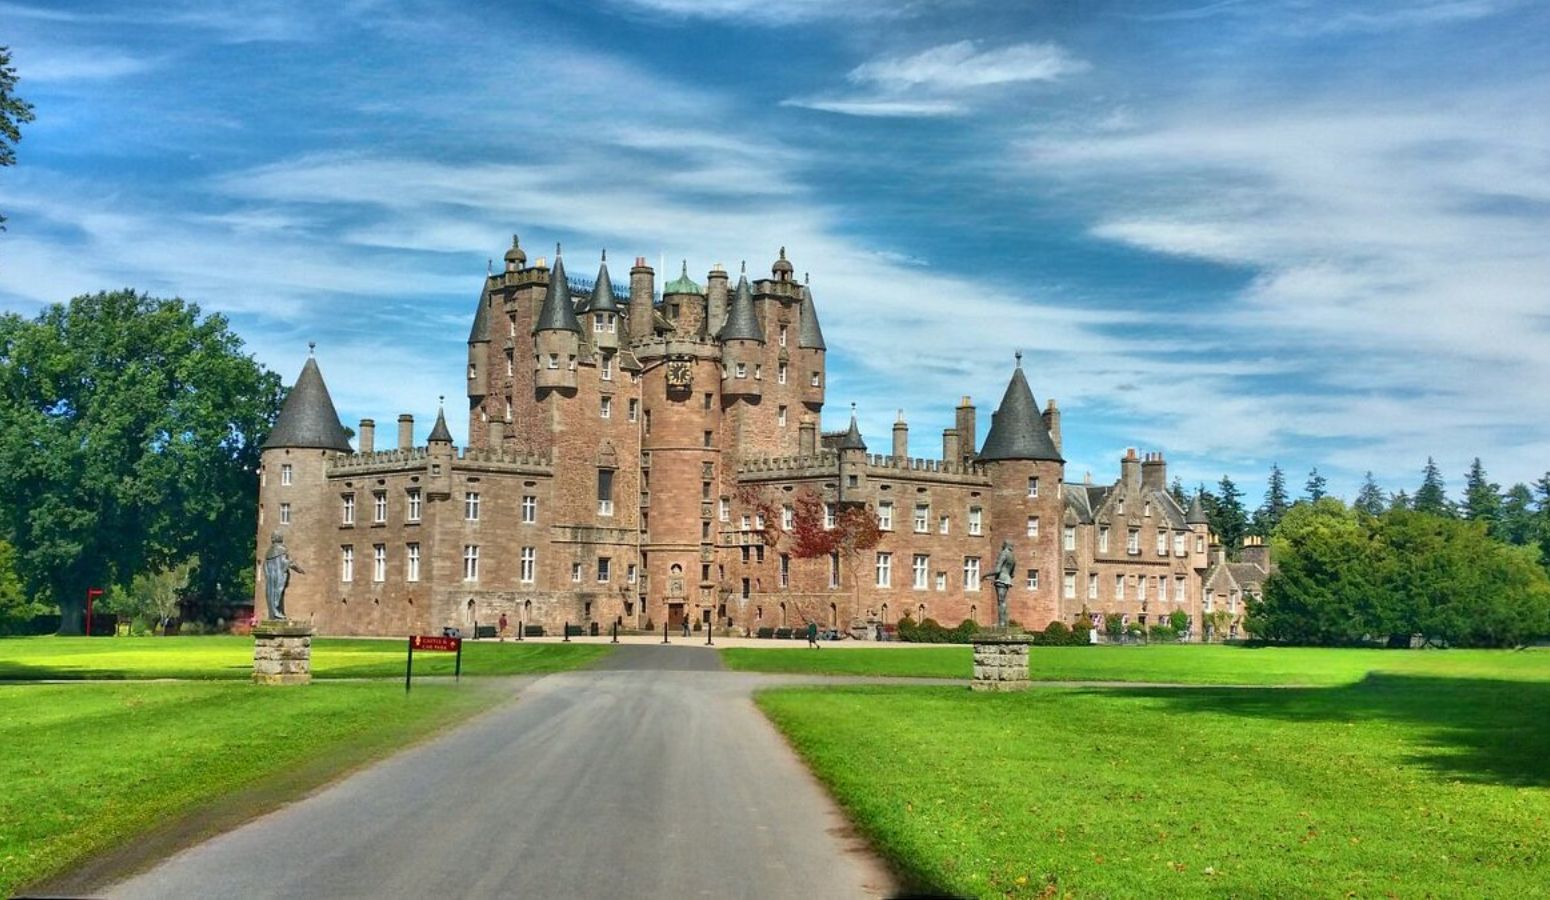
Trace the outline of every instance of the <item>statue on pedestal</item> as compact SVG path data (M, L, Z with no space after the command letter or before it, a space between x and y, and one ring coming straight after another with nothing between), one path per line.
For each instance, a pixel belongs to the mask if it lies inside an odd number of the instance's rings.
M284 596L291 572L305 574L304 570L292 560L283 542L283 537L280 531L272 532L271 543L266 553L263 565L268 618L272 620L283 621L287 618L284 611Z
M1003 541L1001 550L994 565L994 570L989 577L993 577L997 606L997 628L1002 631L1007 630L1009 623L1007 596L1015 578L1016 562L1012 550L1012 542L1008 539Z

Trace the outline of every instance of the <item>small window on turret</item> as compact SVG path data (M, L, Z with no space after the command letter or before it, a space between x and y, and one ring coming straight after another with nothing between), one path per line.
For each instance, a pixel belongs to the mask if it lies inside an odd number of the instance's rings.
M557 354L550 353L552 354L548 354L547 367L552 370L559 368L559 359Z
M779 347L787 347L787 342L788 326L782 324L779 329Z
M281 464L280 480L281 486L290 486L293 482L293 468L291 464Z
M754 379L758 380L762 379L762 365L758 365L756 364L754 368Z
M811 373L810 385L814 387L820 386L821 374L818 370Z
M746 378L747 372L746 364L742 363L735 363L735 377L739 379Z

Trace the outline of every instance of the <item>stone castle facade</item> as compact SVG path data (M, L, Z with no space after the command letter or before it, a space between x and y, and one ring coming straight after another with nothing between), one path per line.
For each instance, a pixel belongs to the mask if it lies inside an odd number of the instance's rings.
M397 446L378 450L373 420L362 420L352 448L314 359L308 359L262 452L258 547L278 530L306 573L291 578L286 609L326 634L406 635L498 621L524 625L677 628L689 621L736 633L816 623L839 628L911 617L993 624L995 600L987 576L1003 541L1011 541L1020 569L1009 597L1010 617L1033 629L1058 620L1081 627L1105 612L1148 625L1183 609L1199 637L1209 575L1211 537L1197 499L1187 511L1169 494L1163 455L1127 453L1112 484L1067 483L1061 453L1061 414L1053 400L1040 410L1019 361L981 444L976 407L964 396L937 459L911 458L902 414L885 453L871 452L851 415L849 430L823 432L827 352L813 295L781 251L767 278L732 277L718 265L700 286L684 271L657 290L654 270L637 257L625 289L614 288L605 257L593 281L569 279L561 259L530 261L514 239L502 269L485 278L468 341L469 435L460 451L440 414L425 446L414 445L412 417L399 416ZM802 510L821 510L825 528L863 510L878 526L869 545L820 554L801 553Z

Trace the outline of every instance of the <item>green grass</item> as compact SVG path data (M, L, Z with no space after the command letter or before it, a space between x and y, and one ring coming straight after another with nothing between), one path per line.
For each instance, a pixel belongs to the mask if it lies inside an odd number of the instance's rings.
M1384 673L1550 681L1550 650L1495 651L1491 650L1407 651L1326 648L1256 647L1170 644L1145 646L1039 647L1030 648L1030 676L1037 681L1135 681L1198 684L1281 684L1332 685L1355 683L1371 673ZM759 649L731 648L720 651L729 669L787 673L969 678L972 668L972 649L966 646L935 646L902 648L785 648Z
M257 811L355 764L380 755L484 707L505 693L477 685L425 684L407 696L397 683L333 683L301 688L267 688L215 681L145 684L3 685L0 690L0 896L121 844L140 833L245 790L258 793L270 782L284 781L291 786L251 801Z
M1308 689L1071 689L984 696L958 688L902 687L793 688L763 692L757 700L872 841L918 889L972 896L1383 896L1416 897L1544 896L1550 880L1550 682L1491 680L1471 674L1457 678L1438 675L1374 675L1356 684Z
M253 638L233 636L77 638L39 637L0 640L0 680L78 679L250 679L252 671ZM606 644L466 643L463 649L463 674L471 677L547 673L588 665L611 651ZM313 646L313 673L315 678L403 677L407 641L328 638L317 638ZM418 653L414 662L416 675L453 674L453 653Z

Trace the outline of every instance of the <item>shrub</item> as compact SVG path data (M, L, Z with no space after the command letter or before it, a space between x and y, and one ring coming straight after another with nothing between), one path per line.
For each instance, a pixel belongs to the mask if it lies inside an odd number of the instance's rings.
M971 619L964 619L951 633L953 642L964 643L970 642L974 635L980 631L979 625Z
M769 639L775 637L775 628L766 626L758 628L756 634L758 638L765 639Z
M1072 629L1062 622L1058 620L1049 623L1046 628L1038 637L1037 642L1042 645L1057 646L1069 644L1072 633Z
M1117 613L1109 613L1104 616L1104 631L1106 635L1112 638L1117 638L1122 636L1125 631L1125 625L1122 615Z
M1171 642L1178 640L1178 633L1174 628L1169 625L1157 624L1150 627L1150 639L1156 641Z
M1187 613L1180 609L1176 609L1168 614L1168 626L1173 629L1176 633L1182 633L1187 629L1189 621L1189 617Z
M790 639L792 636L792 629L785 627L774 629L774 637L777 639Z

